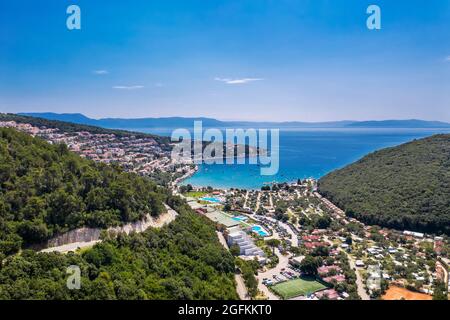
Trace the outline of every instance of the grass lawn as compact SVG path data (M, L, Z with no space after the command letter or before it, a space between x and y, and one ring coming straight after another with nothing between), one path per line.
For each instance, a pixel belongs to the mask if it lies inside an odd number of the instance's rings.
M204 196L208 194L208 192L196 191L190 191L192 192L188 192L184 194L184 196L189 197L195 198L199 198Z
M273 286L271 288L275 293L284 299L288 299L302 295L309 295L315 292L326 288L327 287L314 279L304 278L301 278L292 280L280 283Z

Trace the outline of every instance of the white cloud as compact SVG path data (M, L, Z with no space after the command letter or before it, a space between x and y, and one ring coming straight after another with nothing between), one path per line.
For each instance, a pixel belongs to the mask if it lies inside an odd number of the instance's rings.
M95 70L92 72L96 75L104 75L109 74L109 71L107 70Z
M113 86L113 89L126 90L135 90L144 88L144 86L140 85L135 85L131 86Z
M224 82L224 83L233 85L238 84L245 84L251 82L265 80L261 78L245 78L237 79L221 78L217 78L217 77L213 80L217 81Z
M445 61L450 62L450 55L446 57L445 60Z

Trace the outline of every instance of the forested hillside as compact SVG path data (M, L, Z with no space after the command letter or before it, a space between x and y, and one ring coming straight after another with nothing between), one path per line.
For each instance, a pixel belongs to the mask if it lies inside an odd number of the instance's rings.
M52 145L42 140L14 130L2 128L0 132L0 299L216 299L237 299L234 278L234 259L219 243L213 223L204 217L196 215L185 202L147 179L130 173L123 172L120 168L94 163L68 151L65 145ZM180 213L176 220L161 229L151 229L139 234L111 236L95 246L78 253L41 253L25 249L26 245L43 241L56 233L83 226L106 227L140 219L146 214L158 215L164 210L163 201ZM81 289L69 290L67 286L67 266L78 265L81 271Z
M212 223L204 217L191 213L187 205L169 202L180 214L175 221L160 230L150 229L143 233L128 236L124 235L103 242L81 254L39 253L26 249L21 255L10 256L0 267L0 299L64 299L217 299L237 299L234 280L234 259L220 244L214 230ZM67 279L66 268L71 265L79 266L81 270L81 288L77 290L68 290L66 284Z
M126 130L111 129L94 126L56 120L50 120L42 118L13 114L4 114L0 113L0 121L14 121L18 123L26 123L38 127L43 127L59 129L61 131L70 133L84 131L94 134L114 134L119 137L127 137L131 136L140 137L151 137L156 141L163 150L171 150L170 142L170 138L168 137L161 136L138 132L124 131Z
M342 169L333 172L320 179L318 185L320 193L345 210L350 215L370 224L376 224L399 229L407 229L428 232L450 234L450 135L436 135L431 137L407 143L397 147L389 148L373 153Z
M120 168L92 162L84 159L69 151L65 145L52 145L42 140L11 129L0 128L0 253L7 255L17 252L22 246L41 242L60 232L63 232L83 226L96 227L114 226L144 218L147 213L156 216L165 210L162 202L166 200L167 192L149 180L130 173L123 172Z

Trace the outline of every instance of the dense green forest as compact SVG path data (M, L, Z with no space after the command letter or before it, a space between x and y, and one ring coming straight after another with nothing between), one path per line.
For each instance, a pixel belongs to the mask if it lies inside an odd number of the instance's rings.
M333 172L320 179L318 184L319 192L346 211L348 215L370 224L376 224L393 228L413 230L425 232L450 234L450 135L436 135L428 138L413 141L396 147L384 149L373 153L342 169Z
M211 299L237 299L234 278L234 258L219 243L213 224L207 218L196 215L183 200L174 196L148 179L124 172L118 167L94 163L68 151L65 145L52 145L42 140L14 130L2 128L0 132L0 299ZM109 236L94 247L78 253L39 253L33 250L21 249L30 244L43 241L57 233L81 226L105 227L142 218L147 213L157 215L164 210L163 201L180 213L176 220L161 229L151 229L139 234ZM67 286L67 268L74 265L81 269L81 289L69 290Z
M116 238L107 240L80 254L38 253L31 250L24 250L21 254L8 257L0 267L0 299L64 299L202 299L237 299L234 280L234 259L221 245L218 240L211 222L204 217L192 213L186 205L176 205L172 204L180 214L176 220L162 229L150 229L141 234L120 235ZM81 270L81 285L79 290L69 290L66 285L67 279L66 268L71 265L79 266Z
M163 203L167 196L167 191L148 179L124 171L118 167L100 164L84 159L69 151L65 145L52 145L39 138L33 138L27 134L18 132L12 129L0 128L0 253L7 255L15 253L24 245L39 243L51 237L57 233L83 226L96 227L115 226L125 222L135 221L144 217L147 213L156 216L165 210Z

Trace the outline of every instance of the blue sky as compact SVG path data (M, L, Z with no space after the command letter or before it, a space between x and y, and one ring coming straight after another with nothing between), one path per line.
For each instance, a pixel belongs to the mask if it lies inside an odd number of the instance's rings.
M0 2L0 112L79 112L95 118L102 117L206 116L220 119L321 121L350 119L359 120L396 118L400 119L415 118L450 121L450 1L446 0L370 0L143 0L117 1L83 0L45 0L39 1L9 0ZM366 28L366 8L371 4L380 5L382 15L382 30L371 31ZM75 3L81 7L82 30L69 31L66 27L66 7Z

